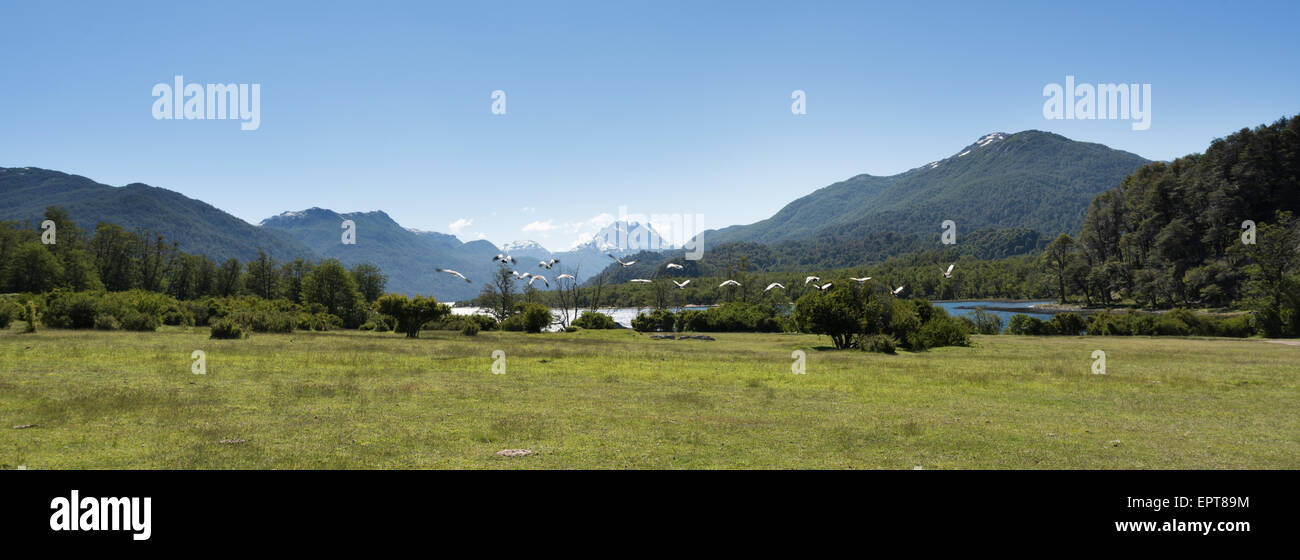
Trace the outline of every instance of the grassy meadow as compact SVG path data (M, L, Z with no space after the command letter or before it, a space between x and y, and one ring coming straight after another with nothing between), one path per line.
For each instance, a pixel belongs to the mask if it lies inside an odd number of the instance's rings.
M19 323L0 336L0 468L56 469L587 468L1076 469L1300 469L1300 347L1238 339L976 336L974 346L889 355L827 349L828 339L809 335L719 334L716 341L653 339L627 330L545 334L424 332L421 339L354 331L257 335L245 340L209 340L207 328L165 328L156 333L52 330L22 335ZM1091 375L1092 351L1106 351L1107 375ZM206 351L207 375L191 374L192 351ZM806 350L806 375L791 374L792 351ZM506 374L492 374L493 350L506 351ZM530 449L529 457L499 457L502 449Z

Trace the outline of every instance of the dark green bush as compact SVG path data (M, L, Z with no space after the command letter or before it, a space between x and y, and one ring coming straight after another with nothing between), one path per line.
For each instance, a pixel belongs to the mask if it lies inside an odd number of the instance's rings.
M933 308L930 319L922 324L918 336L924 346L928 348L951 346L970 346L969 331L963 323L948 316L942 308Z
M690 331L697 332L707 330L707 318L703 310L690 309L692 310L684 310L678 313L675 326L678 332L685 332Z
M652 310L652 311L640 313L632 322L632 327L639 332L673 332L675 326L677 321L677 315L671 311L663 310Z
M148 332L155 331L160 324L158 318L151 314L132 310L127 312L121 319L121 325L123 329L133 331Z
M118 330L122 328L120 322L112 315L105 313L100 313L95 319L94 328L100 330Z
M28 301L23 317L27 324L24 329L24 333L32 333L37 332L37 326L41 318L40 312L39 312L35 301Z
M1087 321L1080 315L1076 313L1059 313L1054 315L1050 322L1052 331L1056 334L1073 336L1081 334L1087 329Z
M549 308L544 305L537 303L526 303L518 307L518 311L514 317L520 317L524 331L530 333L539 333L551 324L552 320L552 316Z
M603 313L592 311L584 311L578 318L573 321L572 325L585 329L615 329L620 327L610 316Z
M0 330L8 329L15 318L22 313L17 304L5 299L0 299Z
M648 332L660 330L671 332L676 325L678 331L711 332L783 332L783 326L773 306L764 304L737 302L728 302L716 307L703 310L686 310L677 315L667 311L654 311L644 316L643 326Z
M974 324L974 332L983 335L993 335L1000 334L1003 329L1003 320L997 315L977 308L973 311L971 318Z
M878 353L892 354L896 354L897 342L891 335L877 334L865 335L860 338L857 345L861 350Z
M517 332L524 331L525 327L523 317L519 314L515 314L499 322L500 329L504 331Z
M1023 314L1017 314L1012 316L1008 324L1008 333L1019 335L1039 335L1052 334L1052 329L1050 323L1047 323L1038 318Z
M217 339L241 339L248 337L248 331L244 326L231 319L218 319L212 323L210 338Z
M476 336L480 332L480 328L478 323L471 321L466 321L460 333L465 336Z
M54 328L75 329L88 329L93 328L100 308L99 294L88 292L74 292L55 290L46 297L46 308L43 318L43 323L47 326Z

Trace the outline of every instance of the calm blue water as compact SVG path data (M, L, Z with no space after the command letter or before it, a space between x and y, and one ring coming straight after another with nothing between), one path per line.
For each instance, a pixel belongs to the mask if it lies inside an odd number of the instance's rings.
M946 310L953 317L970 316L977 307L985 307L1012 308L1018 311L1006 311L985 309L985 312L998 316L1002 319L1004 331L1013 315L1022 313L1041 315L1040 319L1048 319L1053 313L1034 310L1031 306L1051 303L1051 300L1036 300L1032 301L966 301L934 302L933 304Z

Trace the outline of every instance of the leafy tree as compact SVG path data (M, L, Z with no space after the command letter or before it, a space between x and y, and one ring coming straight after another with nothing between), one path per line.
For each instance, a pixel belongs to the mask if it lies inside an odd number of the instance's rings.
M413 338L418 338L421 327L431 321L439 320L450 313L450 309L447 305L439 304L434 297L417 296L409 299L406 295L389 293L377 298L375 306L380 313L390 316L396 319L397 324L395 329L405 333L406 337Z
M354 266L350 272L366 302L373 303L384 293L388 279L386 275L375 264L363 263Z
M853 336L861 331L861 324L851 305L844 299L821 293L810 293L800 297L795 306L795 321L802 331L830 336L834 347L841 349L848 348L853 340Z
M284 297L290 301L297 302L302 301L302 291L303 281L307 275L313 268L313 264L300 258L284 264L281 269L281 274L283 293Z
M8 286L12 291L39 293L51 290L58 286L58 282L63 274L63 269L58 258L38 242L29 242L21 245L16 250L11 262L7 268L9 275Z
M302 279L302 302L307 304L316 303L323 306L326 312L346 319L355 314L355 309L363 299L357 288L356 281L337 259L327 259L317 266Z
M552 323L552 316L548 307L537 303L533 303L529 302L520 306L519 313L524 331L530 333L539 333Z
M1062 233L1046 247L1040 261L1043 269L1051 279L1055 279L1059 301L1064 303L1067 297L1066 288L1069 277L1067 271L1071 264L1075 246L1074 240L1067 234Z
M515 291L514 287L515 277L511 269L505 265L501 265L491 283L485 286L477 301L481 301L491 314L499 321L505 321L515 310Z
M215 291L217 295L226 296L231 296L239 294L243 288L242 266L238 260L232 258L224 262L217 273Z
M264 251L258 250L258 258L248 263L245 283L245 287L248 292L264 299L276 299L280 294L280 270L275 260Z

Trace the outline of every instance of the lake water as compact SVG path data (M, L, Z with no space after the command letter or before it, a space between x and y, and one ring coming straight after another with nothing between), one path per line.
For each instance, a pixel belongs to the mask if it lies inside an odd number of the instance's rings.
M1032 301L956 301L934 302L935 305L944 309L952 316L956 317L963 316L971 317L976 308L984 307L986 313L995 315L1002 319L1004 332L1014 314L1044 315L1040 319L1049 319L1053 312L1037 310L1032 306L1053 303L1048 300L1034 300ZM999 309L987 309L994 306Z
M976 307L996 307L1000 310L986 309L986 312L996 315L1002 319L1004 328L1008 325L1011 317L1017 313L1051 315L1051 313L1033 309L1032 306L1052 303L1047 300L1035 300L1031 301L957 301L935 302L934 305L941 307L953 316L970 316ZM647 310L636 308L600 308L599 312L609 315L619 324L630 329L632 320L641 312ZM472 314L482 312L481 308L473 307L453 307L452 312L459 315ZM553 315L558 321L558 313L553 311ZM1015 311L1005 311L1001 309L1011 309Z

